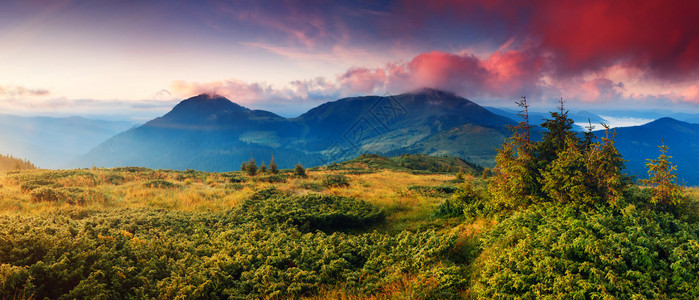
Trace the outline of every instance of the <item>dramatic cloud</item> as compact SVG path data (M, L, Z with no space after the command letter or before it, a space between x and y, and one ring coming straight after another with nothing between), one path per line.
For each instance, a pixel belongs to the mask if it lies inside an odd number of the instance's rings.
M696 22L699 11L699 1L680 1L670 2L658 0L640 1L594 1L542 1L533 12L530 34L541 39L542 49L554 52L555 64L561 73L577 73L583 71L596 71L615 64L620 64L641 68L648 71L648 75L662 79L676 79L696 75L699 68L699 27Z
M699 13L699 1L679 1L671 4L658 0L630 1L564 1L542 0L521 1L451 0L423 1L401 0L385 5L364 6L348 2L329 7L310 5L315 9L301 9L292 2L284 2L278 10L256 10L236 15L238 19L248 21L286 36L288 42L282 45L252 44L284 56L299 59L327 55L329 48L352 45L366 49L381 45L392 51L400 47L416 50L431 44L432 50L415 54L406 62L391 62L379 68L355 67L321 85L302 80L295 83L297 97L305 98L303 91L317 92L323 95L349 95L367 93L400 92L425 87L447 89L470 97L492 99L517 97L523 95L535 97L565 97L586 102L607 102L622 99L641 99L670 98L683 102L696 102L692 83L699 80L699 28L696 24L696 17Z
M51 81L51 97L94 98L105 99L144 98L164 100L180 99L203 93L216 93L253 108L269 109L289 116L322 102L349 96L408 92L426 87L448 90L485 104L508 104L524 95L535 101L554 101L560 97L581 105L637 104L641 105L664 104L699 105L699 28L696 24L699 8L698 1L620 0L557 1L553 0L447 0L337 1L330 3L320 0L300 1L189 1L175 0L166 5L158 2L128 1L114 3L66 1L49 7L43 1L19 1L3 5L0 11L0 25L7 29L0 36L14 42L0 50L0 65L11 71L0 74L0 82L24 82L42 86ZM0 85L0 99L45 99L50 95L46 90ZM86 90L87 77L94 79Z

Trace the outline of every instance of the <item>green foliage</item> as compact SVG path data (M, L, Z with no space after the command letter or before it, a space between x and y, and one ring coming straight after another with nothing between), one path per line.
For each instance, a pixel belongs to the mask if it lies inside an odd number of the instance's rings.
M512 139L508 139L502 148L498 149L498 153L496 157L497 166L493 169L494 175L489 186L489 190L493 197L493 202L499 206L510 209L524 206L538 202L540 191L538 179L538 171L535 166L536 162L529 152L517 148L516 140Z
M487 188L482 181L469 180L462 183L454 193L441 204L437 208L435 215L439 217L456 217L465 216L468 218L472 218L480 216L487 216L490 212L490 202L487 195Z
M411 185L413 186L408 186L408 190L413 191L421 195L435 197L443 196L455 193L457 191L457 187L452 185L428 186L425 186Z
M348 170L357 171L378 170L409 171L415 174L428 174L450 172L457 170L463 170L467 173L475 175L482 172L482 167L457 157L443 156L433 156L422 154L403 154L390 158L374 154L363 154L351 160L339 163L334 163L325 167L330 170Z
M565 148L557 154L557 158L550 163L542 173L542 191L555 201L567 203L568 202L594 204L600 201L599 195L594 193L595 187L589 175L587 160L584 154L578 147L578 142L569 137Z
M652 192L651 203L663 206L676 206L687 200L686 199L683 194L682 188L676 184L676 174L672 173L678 168L669 161L673 157L666 155L668 148L664 143L660 146L659 146L661 153L657 159L648 159L647 165L649 177L649 179L641 180L644 185L651 188Z
M301 164L300 162L295 166L294 171L294 175L300 177L306 177L307 175L305 169Z
M515 129L513 136L507 140L496 156L497 165L489 187L496 205L504 209L522 208L533 204L545 202L558 202L582 204L592 207L599 204L614 205L622 198L622 192L630 183L628 177L621 173L624 167L623 160L614 145L614 135L609 135L609 129L606 125L607 135L600 141L593 141L590 134L585 135L585 140L581 141L572 130L573 121L567 117L567 111L563 111L563 100L558 112L551 112L552 118L545 121L541 126L547 130L539 142L530 142L526 99L517 104L524 109L523 114L524 120Z
M267 176L259 177L253 179L253 181L260 182L277 183L286 182L288 175L271 175Z
M179 188L180 186L174 183L168 181L162 180L151 180L153 181L146 182L143 186L150 188L159 188L166 189Z
M368 233L348 233L335 230L361 229L383 221L383 211L360 200L345 197L316 195L292 196L274 189L265 189L258 192L235 208L218 213L179 212L147 209L120 209L103 211L69 210L43 215L0 215L0 298L74 299L191 298L300 298L328 288L341 287L347 294L366 295L379 294L401 283L405 277L417 274L417 281L407 283L416 297L454 298L466 285L465 269L453 262L457 234L443 234L432 231L418 232L405 231L398 234Z
M330 174L332 175L327 175L323 177L322 184L322 186L327 187L349 187L350 183L348 177L344 175L338 174L340 175Z
M477 260L472 288L473 293L480 298L540 298L557 297L569 299L615 298L620 299L647 298L668 298L695 299L699 294L699 246L697 242L699 228L696 224L688 224L677 220L669 214L637 209L633 204L620 209L606 208L584 212L572 206L548 205L539 205L517 213L499 224L482 239L482 254Z
M257 174L258 170L258 168L256 162L252 156L252 153L251 156L247 163L245 163L245 169L244 171L250 176L254 176Z
M264 162L263 161L261 165L258 170L259 174L263 174L267 173L267 167L266 167Z
M247 220L253 220L268 224L274 224L289 223L308 230L320 230L329 231L352 228L359 228L383 221L385 215L382 211L363 201L347 197L318 195L289 196L274 189L268 189L257 192L251 199L241 203L240 209L245 211Z
M272 155L269 165L269 170L271 174L277 174L279 172L278 167L275 161L273 156Z

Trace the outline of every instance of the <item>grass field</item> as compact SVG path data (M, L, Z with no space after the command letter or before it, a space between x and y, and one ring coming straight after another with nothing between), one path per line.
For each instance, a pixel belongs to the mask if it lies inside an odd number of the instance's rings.
M387 161L364 157L349 163L307 170L308 177L294 176L292 170L249 176L241 172L214 173L136 168L3 171L0 176L0 299L73 298L201 298L420 299L489 298L498 295L530 295L534 292L559 295L654 296L685 297L699 291L692 283L699 283L699 245L696 241L699 188L686 189L690 201L681 217L646 210L631 204L622 208L579 211L569 205L536 205L521 211L488 212L487 180L465 173L461 182L453 172L418 172ZM628 260L626 264L615 258L616 254ZM573 265L582 273L569 273ZM635 278L646 272L651 277ZM535 279L531 286L520 284Z

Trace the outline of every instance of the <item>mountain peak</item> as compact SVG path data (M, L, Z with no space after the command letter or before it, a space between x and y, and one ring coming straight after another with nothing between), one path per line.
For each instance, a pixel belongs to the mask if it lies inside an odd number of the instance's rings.
M427 87L411 93L409 94L421 95L425 95L435 97L458 97L455 93L447 91L437 89L433 88L427 88Z
M672 125L683 124L686 122L679 121L675 119L668 117L662 117L646 124L646 125L651 126L667 126Z
M173 108L171 112L185 111L189 113L202 114L220 113L234 111L248 111L250 110L237 104L224 97L218 95L200 94L200 95L183 100Z
M159 122L174 123L183 123L187 124L194 123L198 123L202 120L214 120L218 116L226 114L229 115L241 115L249 113L250 110L233 102L222 96L209 94L201 94L182 101L178 104L169 112L160 118Z

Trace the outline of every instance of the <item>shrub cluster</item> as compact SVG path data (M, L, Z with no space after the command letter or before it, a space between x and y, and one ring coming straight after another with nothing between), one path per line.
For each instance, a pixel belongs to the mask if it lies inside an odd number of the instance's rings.
M610 208L588 211L582 211L571 206L549 204L535 206L515 214L501 223L483 238L482 255L476 265L472 291L481 298L534 298L552 296L569 299L613 298L622 299L662 298L695 299L699 296L699 227L678 220L671 214L639 209L631 204L622 209Z
M33 216L0 216L0 298L104 298L115 299L138 298L294 298L311 295L321 290L340 289L348 294L368 295L385 292L411 274L420 274L419 280L412 281L414 296L420 298L453 296L464 287L463 269L450 260L457 235L428 232L403 232L396 235L377 233L348 234L334 229L369 226L382 220L384 214L380 210L362 201L350 198L314 195L292 197L272 189L260 191L239 206L229 211L217 213L172 212L148 209L95 212L80 210Z

